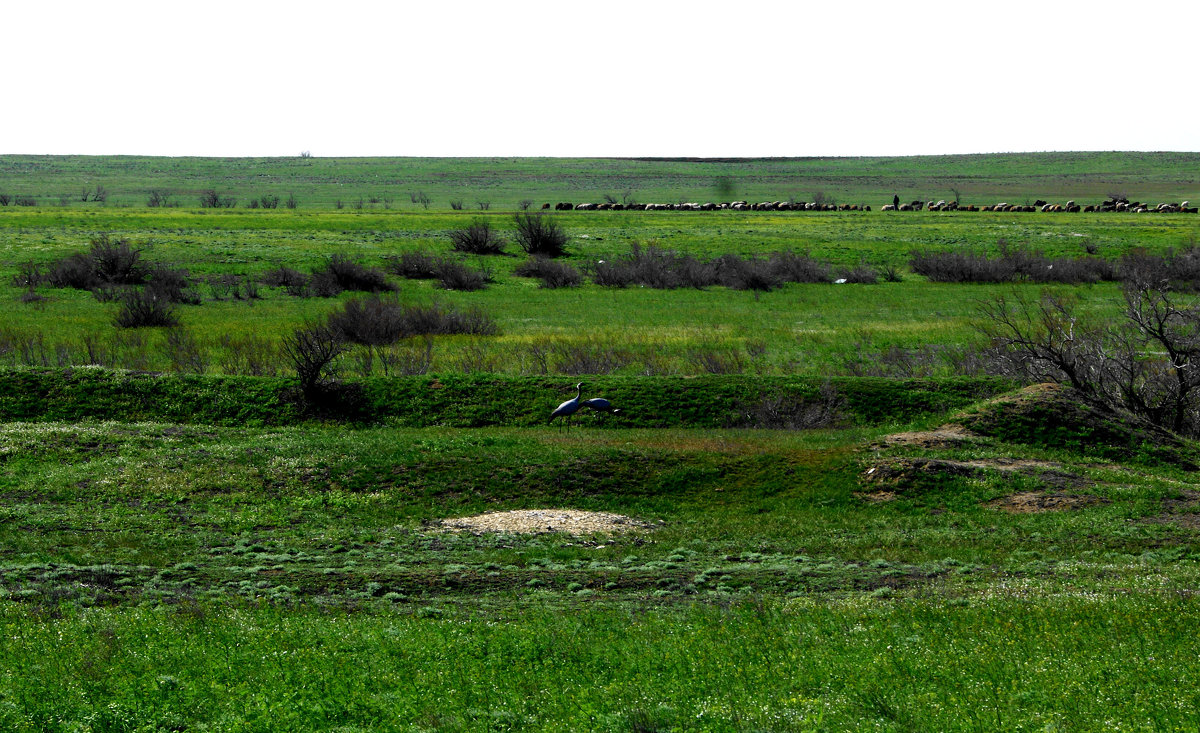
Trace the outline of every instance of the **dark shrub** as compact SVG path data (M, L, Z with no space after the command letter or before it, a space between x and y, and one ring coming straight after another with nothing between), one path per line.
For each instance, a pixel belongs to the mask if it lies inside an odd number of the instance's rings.
M525 277L535 277L541 280L540 287L547 288L575 287L581 284L582 277L578 270L567 264L554 261L545 257L535 256L517 266L514 270L514 274Z
M38 287L49 282L49 278L48 274L40 265L30 262L19 264L17 274L13 276L12 283L14 286L31 289Z
M465 228L449 232L453 250L469 254L488 255L496 255L503 254L504 242L492 228L490 222L486 219L477 219Z
M199 201L200 208L235 208L237 199L232 197L224 196L214 189L209 189L202 192Z
M855 267L843 269L840 273L840 278L847 283L858 284L876 284L878 281L878 272L870 266L864 263L861 263Z
M89 253L95 278L102 283L120 285L129 285L140 284L146 280L147 268L141 261L143 249L134 247L127 238L111 239L106 233L92 239Z
M812 258L807 252L799 253L788 251L773 252L768 259L771 269L779 279L785 282L804 283L826 283L832 280L830 265Z
M755 258L745 259L733 254L719 256L713 263L716 270L716 276L719 283L732 289L741 290L769 291L779 287L783 283L768 262Z
M477 335L494 335L500 331L492 319L478 309L462 311L435 303L426 305L402 304L394 297L382 297L377 295L347 301L341 310L330 315L328 324L343 340L368 346L383 346L411 336L460 334Z
M526 254L550 258L564 256L568 236L555 218L536 213L516 213L514 217L516 228L515 240Z
M51 265L47 275L47 281L51 286L61 288L73 288L83 290L90 290L102 284L95 274L93 260L85 253L76 253Z
M388 270L398 276L408 279L434 279L438 277L438 271L443 259L431 253L423 251L411 251L387 258Z
M395 286L388 282L384 272L376 268L369 268L344 255L334 254L322 270L314 271L313 281L315 287L318 277L324 275L333 279L341 290L368 292L390 292L396 290Z
M146 288L151 291L157 296L175 303L199 304L201 300L198 294L190 288L190 280L187 271L160 264L155 264L150 267L147 279Z
M996 283L1013 281L1017 272L1017 263L1011 259L990 259L981 253L953 251L934 252L930 251L914 251L910 257L910 267L915 273L935 282L976 283Z
M168 299L160 296L150 288L128 288L120 295L120 305L114 323L121 328L135 328L164 326L169 327L179 325L179 320L175 310L175 304Z
M445 289L463 291L474 291L484 289L491 280L487 273L473 269L461 263L451 260L445 260L438 266L437 277L440 285Z
M160 190L151 190L147 202L147 206L151 208L170 207L170 194Z
M339 336L342 340L369 346L377 346L393 343L404 335L403 307L394 296L387 298L376 296L349 300L343 305L343 309L330 315L327 323Z
M283 287L290 290L298 288L302 291L308 284L309 276L297 270L281 266L264 273L261 278L262 283L271 287Z
M585 266L586 271L594 283L601 286L623 288L635 281L635 274L632 268L625 262L619 259L601 260Z

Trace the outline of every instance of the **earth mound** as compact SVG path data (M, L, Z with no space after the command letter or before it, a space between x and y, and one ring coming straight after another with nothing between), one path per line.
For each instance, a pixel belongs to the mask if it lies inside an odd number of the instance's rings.
M996 397L956 416L954 423L967 432L1007 442L1068 450L1112 460L1171 464L1189 470L1197 470L1198 455L1196 449L1178 436L1130 413L1092 403L1076 391L1056 384L1038 384Z
M615 513L594 512L566 509L535 509L485 513L474 516L441 520L436 526L440 529L448 531L490 532L524 534L563 533L577 535L625 533L643 531L653 528L653 524Z

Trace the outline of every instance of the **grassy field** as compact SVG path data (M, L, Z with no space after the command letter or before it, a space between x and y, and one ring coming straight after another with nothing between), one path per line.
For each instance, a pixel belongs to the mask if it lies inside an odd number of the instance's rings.
M871 158L736 159L730 160L678 159L378 158L152 158L132 156L0 156L0 193L34 196L40 206L83 207L82 192L105 188L109 205L143 207L152 191L167 192L178 206L195 207L200 193L211 188L244 204L254 197L295 194L302 208L331 209L340 200L346 208L383 209L424 210L426 205L413 202L411 194L423 191L431 200L429 209L449 210L451 200L461 200L465 208L476 209L480 200L502 209L513 209L521 199L541 203L602 201L605 193L620 199L627 194L642 202L811 199L818 192L839 202L882 205L898 193L902 200L953 199L957 190L963 203L1063 199L1098 201L1113 193L1158 200L1200 199L1199 153L1082 152Z
M1090 252L1112 261L1135 249L1186 249L1200 236L1200 219L1189 215L1140 217L1111 215L804 213L573 212L557 216L569 237L565 262L579 269L625 254L634 243L711 258L730 253L748 257L783 251L807 252L838 270L863 265L882 271L892 266L903 280L872 285L794 284L764 294L716 288L662 291L642 288L612 289L591 284L569 289L540 289L536 280L512 274L524 257L455 257L471 268L489 270L496 282L481 292L446 292L430 281L395 281L401 300L481 307L496 319L501 334L484 339L441 339L432 353L434 371L482 370L520 373L538 369L529 351L550 340L595 346L619 342L629 353L618 373L678 374L693 371L697 345L738 351L744 369L767 373L854 373L873 357L894 348L965 347L977 340L973 325L980 302L1002 293L1038 291L1037 286L933 284L908 272L913 250L963 250L995 254L1000 242L1057 257L1078 257ZM24 209L0 210L0 298L6 301L4 325L27 338L42 334L46 356L26 363L59 364L58 346L70 353L68 363L81 363L84 335L111 342L124 336L112 324L117 304L99 302L84 290L40 288L41 301L17 303L24 290L12 280L24 263L48 264L88 248L89 240L103 233L146 248L145 259L187 269L203 304L181 308L182 323L204 346L211 371L222 371L222 340L255 334L275 341L301 324L330 312L354 293L333 299L293 297L279 288L261 287L259 300L219 299L207 282L223 274L256 278L281 265L308 272L338 253L379 269L401 253L417 251L450 256L449 232L476 220L478 212L335 212ZM1113 312L1119 297L1111 284L1073 289L1085 308L1102 317ZM172 364L156 345L159 335L147 331L144 355L121 363L129 368L169 370ZM511 214L487 213L501 234L512 238Z
M707 257L803 250L836 268L897 268L896 282L790 284L765 293L731 289L545 288L513 271L523 257L462 258L495 278L484 291L458 292L391 276L401 302L479 306L497 321L498 336L436 336L428 374L387 378L351 354L339 385L305 396L284 361L268 376L247 376L230 355L252 336L274 349L286 333L358 296L302 297L263 284L257 299L223 298L207 278L322 267L335 252L380 269L403 252L451 253L447 233L482 215L511 237L511 210L520 199L588 200L632 190L642 199L700 198L717 185L746 197L825 192L840 199L932 196L952 183L983 198L1102 196L1118 186L1133 195L1200 199L1194 154L1109 154L752 161L216 160L0 156L0 191L38 196L38 207L0 207L0 728L15 731L484 731L1193 730L1199 725L1200 447L1084 407L1069 392L959 374L951 358L978 346L979 304L1000 294L1038 297L1039 284L937 284L909 270L912 250L995 252L1014 246L1067 258L1189 248L1200 234L1198 217L1022 214L570 212L557 217L569 234L567 263L582 269L641 244ZM18 285L19 272L81 252L101 233L146 247L144 258L188 270L201 303L179 307L184 330L198 345L204 368L183 367L165 329L117 329L114 304L83 290ZM453 532L442 521L493 512L566 508L628 516L618 532ZM297 191L298 210L193 210L194 193L213 186L238 197ZM583 415L569 432L544 421L580 380L625 412ZM1119 317L1119 283L1058 287L1090 319ZM56 200L99 183L111 189L108 203ZM449 211L446 199L480 197L492 200L491 211ZM146 209L146 194L170 189L185 208ZM392 208L351 201L394 191ZM410 187L434 196L429 210L406 199Z

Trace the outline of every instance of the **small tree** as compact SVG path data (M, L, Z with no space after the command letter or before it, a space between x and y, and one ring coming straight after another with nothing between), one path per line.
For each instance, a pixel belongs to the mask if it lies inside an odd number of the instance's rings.
M309 323L284 338L281 349L286 358L291 361L296 370L302 389L306 396L312 396L321 385L335 380L337 375L337 360L346 350L346 344L338 331L327 324Z

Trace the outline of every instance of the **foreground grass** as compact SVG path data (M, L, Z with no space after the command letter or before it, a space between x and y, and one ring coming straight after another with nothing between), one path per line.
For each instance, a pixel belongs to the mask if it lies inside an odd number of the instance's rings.
M418 614L355 614L260 607L214 607L197 604L136 610L95 609L47 619L10 604L0 605L0 669L0 723L8 730L531 730L1034 730L1129 730L1194 728L1200 717L1196 600L1163 592L1026 597L1021 592L955 600L743 601L726 606L639 609L588 603L561 609L534 602L494 613L465 610Z
M1099 500L1077 511L1021 515L995 511L989 502L1020 491L1052 490L1051 479L991 472L930 482L887 502L865 500L859 475L884 427L822 432L582 429L567 434L545 429L241 429L149 423L11 424L0 431L0 725L9 730L564 730L1127 729L1193 727L1200 719L1195 590L1200 581L1194 529L1161 518L1191 480L1188 471L1152 462L1116 464L1088 453L986 441L949 452L963 461L1010 455L1062 463L1079 476L1074 490ZM567 507L625 513L650 523L654 530L614 536L443 533L434 524L439 518L521 507Z

